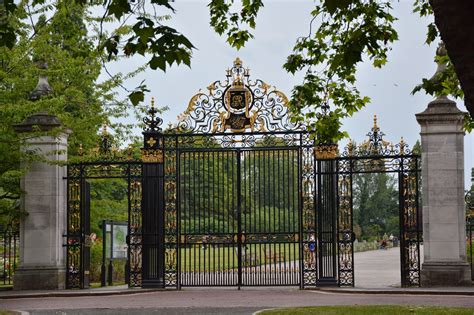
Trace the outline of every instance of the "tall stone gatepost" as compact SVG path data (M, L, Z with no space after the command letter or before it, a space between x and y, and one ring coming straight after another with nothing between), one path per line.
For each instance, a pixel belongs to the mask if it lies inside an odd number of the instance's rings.
M416 115L417 120L421 127L422 163L422 198L424 261L421 272L421 285L426 287L431 286L469 286L471 282L471 272L466 253L465 216L464 193L464 145L463 141L464 133L462 127L465 114L456 107L456 103L450 100L444 95L429 103L426 110Z
M29 164L26 172L21 181L21 188L25 192L21 199L21 206L28 214L20 223L20 262L14 276L14 290L37 289L63 289L65 285L65 254L63 244L63 234L65 230L66 188L64 177L66 176L66 167L58 164L67 160L67 141L70 131L66 130L56 135L40 135L32 134L26 141L22 151L33 152L42 158ZM57 117L46 113L37 113L27 118L20 124L13 126L18 133L27 133L35 131L43 131L47 134L52 129L60 127L61 123Z

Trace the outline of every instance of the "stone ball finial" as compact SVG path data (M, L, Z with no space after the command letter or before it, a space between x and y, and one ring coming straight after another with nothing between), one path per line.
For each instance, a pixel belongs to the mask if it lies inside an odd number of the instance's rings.
M30 93L29 100L34 101L38 101L41 97L46 96L52 93L53 91L50 85L49 86L48 78L45 76L40 74L39 77L38 82L34 90ZM37 64L38 69L47 69L48 67L47 62L45 61L38 61Z
M447 51L445 47L445 45L443 41L440 41L437 48L436 53L437 56L445 56L447 55Z
M437 80L437 76L442 73L446 70L447 66L446 62L439 60L435 60L435 61L437 65L437 69L435 73L430 79L430 81L435 81ZM447 51L445 47L444 41L440 41L436 50L436 57L442 57L447 56Z

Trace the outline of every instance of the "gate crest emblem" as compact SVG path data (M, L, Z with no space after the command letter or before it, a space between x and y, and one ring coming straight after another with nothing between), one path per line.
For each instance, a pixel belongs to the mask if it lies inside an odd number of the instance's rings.
M252 118L249 114L249 109L252 105L252 94L249 88L245 86L244 82L239 73L237 74L229 88L224 91L224 102L227 113L221 111L222 123L224 127L233 130L242 130L251 127Z
M207 86L208 94L200 91L192 97L185 112L178 116L179 123L178 128L182 130L196 133L243 132L249 129L253 132L258 131L282 131L299 129L303 126L293 124L290 120L287 106L288 100L285 94L259 79L254 80L250 79L250 69L244 68L241 60L237 58L234 62L233 67L226 70L226 79L222 81L216 81Z

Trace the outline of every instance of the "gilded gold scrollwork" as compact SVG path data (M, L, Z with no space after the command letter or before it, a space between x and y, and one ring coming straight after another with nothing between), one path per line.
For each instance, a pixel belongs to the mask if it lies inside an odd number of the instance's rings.
M250 70L243 67L243 62L237 58L232 68L226 70L226 81L216 81L207 86L207 94L200 91L190 99L186 111L178 117L180 121L178 128L184 130L196 132L211 133L231 131L232 132L244 132L245 130L274 131L303 130L304 126L295 124L291 122L287 108L288 100L287 96L281 91L261 80L250 80Z

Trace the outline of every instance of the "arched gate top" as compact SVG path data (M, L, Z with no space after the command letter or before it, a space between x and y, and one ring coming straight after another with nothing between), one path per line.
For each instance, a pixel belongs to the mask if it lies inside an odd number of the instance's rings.
M288 100L285 94L274 87L259 79L254 80L250 79L250 69L244 68L241 60L237 58L234 62L233 67L226 70L226 79L222 81L218 80L210 84L207 88L207 92L200 91L192 97L185 112L178 116L179 122L177 127L181 130L198 133L243 132L247 131L256 132L302 130L301 126L291 122L287 106Z

